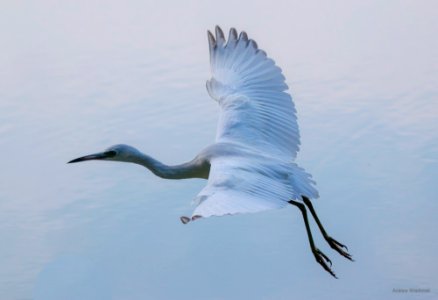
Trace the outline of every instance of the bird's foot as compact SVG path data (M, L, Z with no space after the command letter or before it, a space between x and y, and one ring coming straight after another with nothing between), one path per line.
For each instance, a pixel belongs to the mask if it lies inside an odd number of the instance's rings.
M337 278L335 274L331 269L332 263L330 259L322 252L318 249L316 247L316 249L312 251L314 255L317 262L329 273L334 277ZM328 266L327 262L328 264L329 262L330 266Z
M326 239L326 240L331 247L333 249L338 252L338 253L351 261L354 261L351 255L347 252L348 250L347 246L346 246L332 238L333 237L328 236Z

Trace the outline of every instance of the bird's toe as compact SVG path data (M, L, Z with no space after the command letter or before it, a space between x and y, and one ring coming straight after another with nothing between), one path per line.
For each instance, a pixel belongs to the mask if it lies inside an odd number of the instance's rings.
M334 239L328 236L327 241L331 247L333 249L339 253L339 254L352 261L354 261L351 255L347 252L348 250L347 246L346 246Z
M335 278L337 278L337 277L333 271L331 269L332 263L330 259L322 252L318 249L315 249L315 251L313 251L313 253L317 262L329 273ZM329 263L330 265L330 266L328 265Z

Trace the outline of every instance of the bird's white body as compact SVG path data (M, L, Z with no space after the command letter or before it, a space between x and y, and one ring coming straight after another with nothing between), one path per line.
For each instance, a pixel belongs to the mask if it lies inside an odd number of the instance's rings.
M216 143L202 151L193 162L196 165L209 166L208 185L195 197L196 208L192 215L206 217L242 213L257 212L270 209L281 208L287 205L290 199L301 199L301 195L307 195L314 198L319 196L309 175L295 163L261 153L252 149L231 143Z

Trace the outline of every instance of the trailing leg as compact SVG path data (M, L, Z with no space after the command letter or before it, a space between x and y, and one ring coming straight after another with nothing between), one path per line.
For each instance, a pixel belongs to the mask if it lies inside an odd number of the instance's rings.
M318 226L324 238L331 247L333 249L346 258L352 261L353 261L352 256L347 252L348 248L344 245L328 235L318 217L309 198L305 197L307 196L302 196L303 200L303 201L310 211Z
M296 201L290 200L289 202L290 204L298 207L302 213L305 224L306 229L310 245L311 250L317 262L328 272L333 276L337 278L335 274L331 269L331 264L332 266L331 260L315 246L310 228L309 224L306 210L305 206L301 203ZM330 267L329 267L327 263L329 263Z

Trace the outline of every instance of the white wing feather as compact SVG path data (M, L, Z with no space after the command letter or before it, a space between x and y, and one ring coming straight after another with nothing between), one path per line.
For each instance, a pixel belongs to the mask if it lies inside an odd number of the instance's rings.
M312 198L317 198L318 194L311 176L293 162L299 149L299 133L294 105L289 94L285 92L287 87L280 69L257 45L253 40L249 40L244 31L238 37L235 29L230 30L228 41L225 40L222 30L216 26L216 38L208 31L212 77L207 83L207 89L211 97L217 101L221 109L215 144L209 150L210 173L207 186L199 193L195 200L198 205L192 215L204 217L253 212L284 207L290 199L300 199L302 194Z
M252 213L272 209L281 208L288 204L289 199L301 199L301 195L305 195L310 198L318 198L318 193L313 185L315 184L308 173L294 163L285 162L274 160L268 160L262 157L260 159L248 158L238 155L221 157L212 159L209 178L207 186L199 193L195 201L198 205L192 215L206 217L242 213Z
M211 69L213 77L207 83L207 89L211 97L218 101L221 110L217 131L216 142L231 142L245 145L277 157L291 161L296 157L300 142L295 108L290 95L284 91L288 88L280 69L272 59L268 58L263 50L258 49L257 44L248 38L245 32L241 33L238 39L236 29L231 29L227 43L220 28L216 26L216 39L208 32L210 52Z

